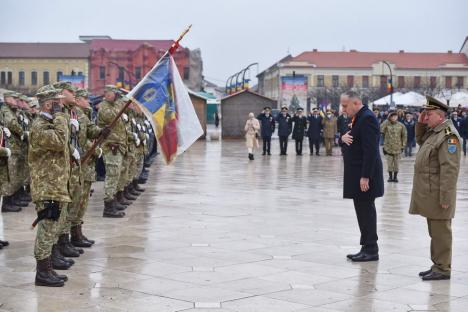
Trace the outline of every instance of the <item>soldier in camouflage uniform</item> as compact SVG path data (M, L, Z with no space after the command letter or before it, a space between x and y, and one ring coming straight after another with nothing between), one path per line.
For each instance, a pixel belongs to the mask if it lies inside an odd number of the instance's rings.
M59 275L51 268L51 259L52 247L55 242L59 224L67 216L63 212L71 200L69 195L68 186L70 170L70 155L68 142L69 138L69 123L67 115L63 113L59 98L61 97L58 91L49 86L39 89L36 95L40 102L41 110L39 115L34 121L31 128L31 138L29 142L29 150L28 159L31 175L31 192L38 216L37 221L37 233L35 242L34 253L37 263L35 284L39 286L47 286L58 287L63 286L67 279L66 275Z
M135 168L133 174L133 176L129 177L130 183L130 192L136 195L140 194L146 190L138 185L138 181L139 177L143 170L145 156L148 152L148 143L149 139L148 128L147 124L145 124L145 116L138 105L132 103L132 107L135 112L138 132L141 143L136 149L136 154L135 152L136 159Z
M388 182L399 182L397 177L399 169L399 163L401 156L401 154L404 149L406 145L407 135L406 127L401 123L397 120L398 116L396 112L391 112L387 120L381 124L381 132L383 136L384 142L383 151L386 156L387 160L387 166L389 174Z
M84 164L81 167L81 175L80 179L82 182L81 188L76 190L80 195L74 196L72 204L73 208L70 210L69 217L71 224L71 243L77 247L91 247L95 242L87 238L82 233L83 218L86 211L91 190L91 185L96 179L95 160L102 156L102 148L97 148L94 155ZM101 135L106 135L110 132L105 128L101 129L94 124L91 120L91 116L92 110L88 101L88 92L84 89L80 89L75 92L76 102L76 111L78 116L79 126L79 134L78 138L82 153L82 157L91 148L94 139Z
M12 135L9 133L4 133L6 132L2 126L0 126L0 189L2 189L4 183L8 183L9 178L8 175L8 159L11 155L11 150L7 147L6 146L7 135ZM0 240L0 249L9 245L10 244L6 241Z
M4 126L11 135L9 136L7 141L11 150L11 155L8 160L9 182L3 184L1 192L4 197L2 207L2 212L17 212L21 210L21 207L27 206L26 202L20 200L18 193L23 184L22 178L20 174L22 169L20 168L25 166L26 155L24 153L24 146L26 143L29 133L24 130L22 121L19 116L21 116L18 112L19 109L17 104L18 94L14 92L5 92L4 97L5 105L2 106L0 110L1 119Z
M18 171L19 178L22 182L22 184L18 191L17 196L19 200L27 203L31 202L32 198L31 199L29 184L30 186L30 177L29 168L26 164L27 163L26 156L28 153L28 144L25 139L21 147L23 156L25 157L21 160L21 164L25 164L21 166L19 172ZM21 109L18 111L20 123L22 126L24 131L28 134L33 119L31 114L31 110L29 106L29 98L24 95L20 95L18 99L18 104Z
M117 201L118 186L121 174L124 171L123 160L127 152L127 133L125 123L126 118L128 122L128 116L123 115L117 121L115 125L112 129L109 135L101 144L106 171L106 175L104 189L104 206L103 217L109 217L120 218L126 215L122 210L126 208ZM97 126L102 127L110 125L122 108L118 101L118 96L119 90L114 86L110 85L105 87L104 100L101 102L97 117Z

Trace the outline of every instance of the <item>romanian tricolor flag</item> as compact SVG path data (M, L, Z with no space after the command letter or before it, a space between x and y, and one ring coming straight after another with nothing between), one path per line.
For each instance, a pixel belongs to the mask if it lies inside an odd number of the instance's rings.
M191 145L203 134L203 131L189 96L187 89L183 83L172 55L168 52L166 53L127 96L142 106L144 112L152 123L163 158L168 165L175 160L176 155L183 153Z

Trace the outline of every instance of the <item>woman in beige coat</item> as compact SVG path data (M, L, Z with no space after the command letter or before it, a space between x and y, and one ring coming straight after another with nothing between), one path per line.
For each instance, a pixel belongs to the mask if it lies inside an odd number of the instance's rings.
M249 119L248 119L244 128L245 132L246 132L245 136L246 140L246 145L248 149L248 156L250 160L254 160L254 156L253 153L254 149L259 147L258 139L257 138L257 134L260 129L260 125L259 121L255 118L253 113L249 113Z

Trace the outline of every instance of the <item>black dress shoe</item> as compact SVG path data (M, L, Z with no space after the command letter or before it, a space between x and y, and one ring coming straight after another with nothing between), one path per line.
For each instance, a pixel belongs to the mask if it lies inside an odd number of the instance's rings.
M364 252L362 251L359 252L355 254L348 254L346 257L349 259L351 259L355 257L359 256Z
M424 281L439 280L449 280L450 278L450 276L437 272L432 271L426 275L422 276L422 280Z
M419 272L419 276L422 277L432 272L432 270L430 269L426 271Z
M363 262L378 261L379 259L379 255L377 254L372 254L364 252L361 253L361 254L350 259L354 262Z

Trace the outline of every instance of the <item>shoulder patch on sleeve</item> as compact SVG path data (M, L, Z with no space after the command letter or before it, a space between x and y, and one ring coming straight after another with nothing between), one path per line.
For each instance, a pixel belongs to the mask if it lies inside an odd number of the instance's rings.
M447 144L448 142L448 153L453 154L457 152L457 147L459 143L459 141L457 137L453 135L448 139Z

